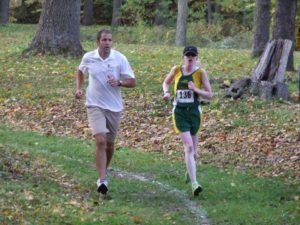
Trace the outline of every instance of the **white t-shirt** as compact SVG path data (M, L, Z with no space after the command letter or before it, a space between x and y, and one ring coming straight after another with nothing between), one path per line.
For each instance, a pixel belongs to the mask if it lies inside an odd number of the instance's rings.
M126 57L121 53L113 49L112 48L109 57L103 60L99 54L98 49L87 53L83 57L81 62L79 66L79 70L85 74L89 74L89 82L86 93L86 106L95 106L112 111L118 112L122 111L123 107L121 94L120 87L113 87L107 83L108 75L111 75L115 77L115 79L119 79L123 76L133 78L135 77L131 67Z

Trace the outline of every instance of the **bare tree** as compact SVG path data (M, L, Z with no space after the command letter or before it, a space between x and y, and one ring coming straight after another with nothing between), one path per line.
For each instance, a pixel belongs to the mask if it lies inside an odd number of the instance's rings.
M294 71L293 53L295 44L294 45L295 38L295 34L296 8L297 4L296 0L277 0L276 10L275 15L275 19L273 29L273 39L287 39L292 41L293 42L292 49L291 49L288 61L287 68L288 71Z
M42 12L40 17L39 22L38 28L36 34L31 43L29 48L26 52L31 52L45 54L45 53L58 54L82 55L83 51L80 41L80 0L45 0L43 3Z
M269 27L270 29L270 21L271 17L270 15L271 1L269 0L256 0L256 7L254 23L254 37L252 49L252 56L256 57L261 55L263 52L265 47L269 40L270 32Z
M157 25L163 25L165 22L165 16L167 13L168 6L168 2L166 1L160 0L156 0L155 6L156 10L155 11L155 15L154 24Z
M88 26L88 25L92 25L93 23L94 14L93 7L93 0L84 0L83 17L83 19L82 24Z
M221 14L221 5L218 3L214 3L213 6L214 11L213 9L213 11L217 14Z
M9 0L1 0L0 3L0 24L7 24L9 20Z
M178 46L184 46L186 43L187 26L188 10L188 4L187 0L178 0L178 9L177 22L176 35L176 39L175 44Z
M122 0L113 0L113 11L111 25L113 28L117 27L119 25L120 21L121 10Z
M211 25L212 23L212 9L211 0L207 0L207 21L208 25Z

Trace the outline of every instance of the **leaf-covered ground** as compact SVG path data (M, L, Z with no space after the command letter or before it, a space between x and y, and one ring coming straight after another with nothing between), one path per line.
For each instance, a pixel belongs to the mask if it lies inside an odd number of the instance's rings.
M249 51L205 49L200 49L201 61L209 73L215 95L214 100L209 104L204 105L205 123L200 135L201 139L199 145L200 161L222 167L229 167L234 166L243 170L249 168L257 168L257 176L277 176L281 175L300 179L300 105L295 102L285 102L281 101L265 102L252 97L235 101L224 98L224 90L219 87L225 82L249 75L256 64L257 59L251 59ZM21 56L21 52L30 39L25 37L23 41L9 33L2 33L0 37L4 47L0 52L0 62L2 68L0 72L0 119L1 123L20 129L36 131L46 135L53 135L72 136L85 139L92 139L87 123L84 105L84 101L76 101L74 97L75 81L73 75L75 69L81 60L61 57L39 56L25 58ZM123 90L125 108L119 137L117 141L118 146L136 148L142 151L161 152L169 156L171 160L182 160L183 153L181 142L173 131L171 119L171 102L166 103L162 101L161 83L172 65L180 63L181 48L166 46L147 46L115 44L116 48L125 53L131 63L137 77L138 87L131 90ZM298 80L296 72L287 74L287 81L294 100L299 96L297 88ZM83 44L86 50L90 50L94 48L93 42L83 40ZM295 53L296 68L300 59L300 53Z
M212 103L217 106L204 105L205 123L201 135L201 140L199 144L201 159L202 163L211 163L221 166L228 166L233 165L241 168L258 167L258 175L278 175L285 171L295 176L299 176L300 154L299 105L279 102L267 103L252 99L234 101L222 99ZM1 103L1 123L27 130L33 130L48 135L64 135L91 139L90 131L87 125L84 103L73 99L73 91L69 89L70 93L65 92L66 96L48 101L44 99L33 93L24 94L25 100L21 100L16 97L3 99ZM160 93L156 94L143 93L132 95L128 93L125 98L125 109L118 142L118 146L137 148L143 151L151 151L162 152L176 159L182 160L182 144L173 131L171 120L171 104L162 102ZM34 89L34 84L25 83L24 89ZM5 87L10 88L6 80ZM34 97L34 103L29 99Z

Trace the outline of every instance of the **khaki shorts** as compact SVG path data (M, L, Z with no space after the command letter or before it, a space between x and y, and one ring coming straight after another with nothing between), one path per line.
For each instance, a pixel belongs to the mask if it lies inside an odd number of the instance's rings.
M99 133L107 133L107 141L110 142L114 142L115 139L120 125L121 112L115 112L97 107L87 107L87 113L89 125L92 131L92 134L95 135Z

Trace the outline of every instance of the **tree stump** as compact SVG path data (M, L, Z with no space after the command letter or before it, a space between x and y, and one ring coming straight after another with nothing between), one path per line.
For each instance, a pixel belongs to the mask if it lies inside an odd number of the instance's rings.
M281 98L288 101L290 97L287 86L284 82L285 78L285 73L288 59L292 44L292 40L285 40L279 39L268 42L264 52L252 76L252 81L259 85L257 89L258 90L258 94L262 99L269 100L275 97L277 98Z
M292 40L285 40L279 39L277 40L273 40L268 42L262 55L252 75L252 78L245 78L241 80L234 82L227 91L226 96L228 97L232 97L235 99L240 97L249 90L250 94L256 95L265 100L270 100L274 98L281 98L285 100L289 100L290 96L287 85L284 83L285 79L285 73L287 65L289 55L292 45Z

